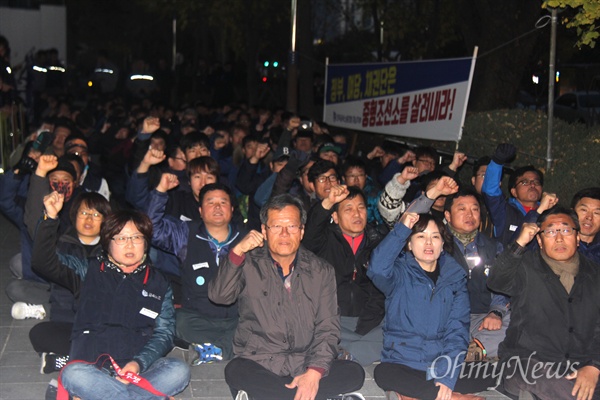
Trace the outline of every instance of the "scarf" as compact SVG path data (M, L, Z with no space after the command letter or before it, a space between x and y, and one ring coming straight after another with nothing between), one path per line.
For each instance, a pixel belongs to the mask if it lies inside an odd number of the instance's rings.
M560 282L569 294L574 284L574 279L578 272L579 268L579 254L577 251L574 256L569 260L561 262L554 260L548 257L545 253L541 252L542 258L555 274L559 276Z
M454 236L462 243L465 248L470 243L475 240L476 235L478 234L479 230L477 229L470 233L464 234L456 232L451 225L447 225L453 235Z

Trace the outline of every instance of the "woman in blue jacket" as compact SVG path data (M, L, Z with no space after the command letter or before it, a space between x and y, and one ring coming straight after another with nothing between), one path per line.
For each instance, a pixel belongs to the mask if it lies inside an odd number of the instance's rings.
M386 297L385 309L384 340L381 363L375 368L374 375L377 385L387 392L388 399L404 399L411 398L445 400L472 399L477 397L459 394L485 390L487 383L470 379L458 379L469 341L469 301L464 270L448 253L453 242L443 223L429 214L405 213L392 230L373 252L367 274Z

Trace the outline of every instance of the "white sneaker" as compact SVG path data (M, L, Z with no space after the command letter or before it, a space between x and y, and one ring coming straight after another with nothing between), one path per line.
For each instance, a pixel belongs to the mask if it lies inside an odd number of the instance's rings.
M249 398L247 392L243 391L244 390L239 390L236 395L235 400L249 400Z
M14 319L21 320L28 318L44 319L46 315L43 305L32 304L28 304L23 302L17 302L12 305L11 314Z

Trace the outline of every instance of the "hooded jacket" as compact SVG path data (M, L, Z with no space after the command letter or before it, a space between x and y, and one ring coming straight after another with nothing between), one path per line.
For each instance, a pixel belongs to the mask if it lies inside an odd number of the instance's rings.
M381 362L397 363L422 371L429 371L435 380L453 389L460 371L452 371L452 364L461 365L468 347L470 315L469 300L466 283L466 272L450 255L440 254L437 265L440 270L440 274L435 284L420 266L412 254L401 252L412 231L401 223L397 223L393 229L373 252L367 274L386 297L385 305L384 340Z

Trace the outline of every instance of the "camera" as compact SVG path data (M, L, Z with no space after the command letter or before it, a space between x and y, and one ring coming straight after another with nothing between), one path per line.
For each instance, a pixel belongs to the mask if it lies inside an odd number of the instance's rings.
M302 120L299 127L303 130L307 130L312 129L313 123L312 121L308 120Z

